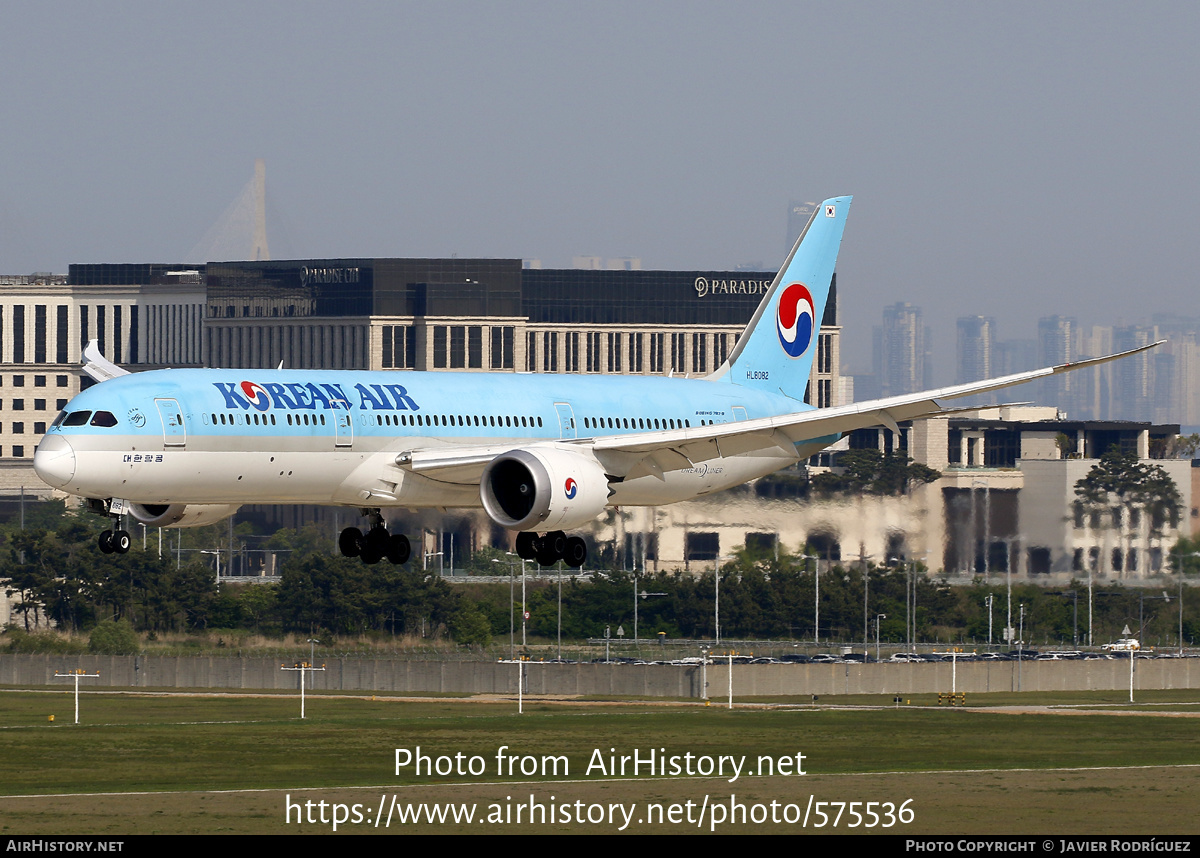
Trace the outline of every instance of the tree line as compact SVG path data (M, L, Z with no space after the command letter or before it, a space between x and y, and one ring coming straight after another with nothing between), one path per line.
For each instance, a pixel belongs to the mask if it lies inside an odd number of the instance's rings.
M273 534L265 544L284 557L277 584L217 584L213 570L196 548L159 557L155 539L121 556L100 554L94 547L95 519L64 511L61 504L42 504L30 511L24 530L9 524L0 529L0 577L14 601L15 625L28 632L49 627L86 633L102 622L124 621L143 634L239 629L276 637L291 633L322 635L439 638L466 645L483 645L521 627L520 588L516 583L452 584L434 574L390 565L369 566L338 556L329 536L312 527ZM989 632L987 597L992 596L990 623L992 641L1000 644L1007 615L1007 594L1002 576L953 585L930 577L920 564L819 563L819 570L805 554L764 554L743 550L719 572L721 639L759 639L855 643L874 642L877 618L881 642L903 645L914 627L917 642L987 643ZM635 590L637 595L637 631L641 638L712 639L716 632L717 582L712 571L700 576L678 572L638 573L602 568L588 580L567 579L561 586L561 630L566 641L602 637L606 628L633 637ZM1178 642L1178 590L1164 595L1108 584L1094 588L1095 644L1117 638L1126 624L1151 643ZM1025 582L1013 587L1013 625L1025 605L1025 640L1032 643L1086 640L1086 587L1074 582L1055 592ZM528 631L536 636L554 640L559 630L559 584L543 578L527 584ZM1189 644L1199 630L1200 594L1185 586L1184 641ZM1189 572L1200 571L1200 546L1182 539L1168 557ZM494 575L504 554L485 548L469 564L476 571ZM222 533L188 534L200 544L218 544Z

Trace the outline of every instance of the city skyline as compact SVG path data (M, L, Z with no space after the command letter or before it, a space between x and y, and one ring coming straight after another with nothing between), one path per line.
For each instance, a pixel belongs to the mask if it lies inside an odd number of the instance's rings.
M870 332L882 308L903 300L923 307L942 383L952 381L956 318L978 313L1012 333L1044 315L1075 317L1081 325L1136 323L1191 303L1200 257L1197 171L1191 165L1200 116L1181 82L1196 78L1200 8L1167 2L1152 15L1114 4L908 4L857 14L847 7L769 3L757 14L719 3L565 5L546 2L305 6L267 0L248 7L221 1L187 8L129 1L75 8L66 21L54 7L19 0L6 6L12 76L0 95L10 169L0 181L0 272L64 271L69 263L184 259L249 178L255 158L267 162L270 247L274 258L399 257L535 258L557 268L576 256L641 260L645 269L777 267L787 252L784 214L791 202L858 194L839 269L848 364L869 370ZM221 63L180 63L180 51Z
M1162 341L1160 348L1116 364L1034 382L1009 395L1004 401L1026 400L1039 405L1053 406L1070 419L1143 421L1158 424L1179 423L1193 431L1200 426L1200 317L1156 313L1147 324L1080 325L1075 317L1043 316L1036 321L1036 339L1003 338L994 318L977 315L958 318L954 382L960 383L1111 354ZM928 327L923 325L923 309L906 301L882 308L883 325L875 327L872 374L850 373L856 391L869 391L874 396L900 392L898 379L910 379L929 371L929 352L914 348L918 337L928 337ZM994 404L996 397L982 397L972 401L978 405Z

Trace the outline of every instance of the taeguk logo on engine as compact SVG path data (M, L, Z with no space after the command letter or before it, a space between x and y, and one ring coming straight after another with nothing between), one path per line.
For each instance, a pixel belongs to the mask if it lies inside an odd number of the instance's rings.
M574 499L577 493L577 483L575 479L571 477L568 477L565 482L564 489L566 498L569 500Z
M815 313L814 302L808 289L801 283L793 283L784 290L777 304L777 327L780 344L789 357L797 358L805 353L812 340L815 327Z

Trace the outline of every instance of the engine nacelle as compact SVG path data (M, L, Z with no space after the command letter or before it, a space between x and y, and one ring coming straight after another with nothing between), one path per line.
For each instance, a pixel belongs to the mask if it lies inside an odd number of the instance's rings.
M223 504L149 504L129 503L128 508L130 513L141 523L149 527L174 527L179 528L204 526L216 523L236 513L241 505Z
M609 495L609 481L599 463L587 454L542 446L510 451L493 459L483 471L480 489L482 503L490 518L502 527L518 531L572 529L588 524L604 511Z

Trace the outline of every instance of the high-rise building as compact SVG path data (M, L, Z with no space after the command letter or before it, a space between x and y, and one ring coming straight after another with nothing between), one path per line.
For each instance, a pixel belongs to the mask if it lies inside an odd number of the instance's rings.
M1054 316L1040 318L1038 322L1038 366L1055 366L1075 361L1078 357L1077 336L1079 323L1073 317ZM1040 404L1056 407L1068 415L1075 416L1079 410L1078 393L1079 384L1074 373L1065 373L1031 384L1034 399Z
M1078 325L1076 318L1056 316L1041 317L1038 322L1038 360L1043 366L1059 365L1076 359L1076 337Z
M1156 415L1157 371L1163 365L1166 389L1170 390L1170 372L1168 366L1171 356L1161 354L1161 348L1128 357L1115 364L1113 368L1113 388L1112 417L1120 420L1149 421ZM1125 351L1153 343L1159 339L1157 328L1138 325L1125 325L1113 327L1113 348L1117 351Z
M875 375L879 385L879 396L885 396L913 393L931 387L931 368L927 359L928 333L922 319L921 309L907 302L901 302L884 308L882 326L876 330L874 353Z
M982 316L959 317L957 324L957 340L956 383L962 383L990 378L997 375L995 361L995 332L996 324L994 318Z
M1168 397L1169 413L1176 415L1175 419L1189 427L1200 425L1200 343L1195 332L1179 335L1171 334L1171 339L1162 348L1168 351L1174 359L1173 387Z
M1075 405L1072 409L1072 415L1080 419L1105 420L1112 418L1112 404L1113 364L1106 364L1101 366L1079 371L1075 380L1076 390ZM1113 353L1113 328L1109 326L1092 326L1079 332L1077 358L1082 359L1101 356Z

